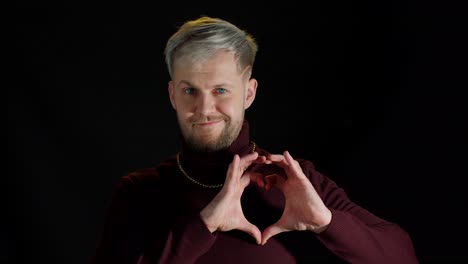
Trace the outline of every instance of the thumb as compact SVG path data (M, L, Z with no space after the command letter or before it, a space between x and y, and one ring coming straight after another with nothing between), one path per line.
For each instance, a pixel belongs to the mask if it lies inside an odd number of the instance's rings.
M242 231L247 233L253 237L257 243L257 244L261 244L261 233L257 226L256 226L252 224L246 220L244 220L243 223L238 229Z
M287 231L287 230L281 227L278 223L278 222L268 227L263 231L262 238L262 245L265 245L270 238L280 233Z

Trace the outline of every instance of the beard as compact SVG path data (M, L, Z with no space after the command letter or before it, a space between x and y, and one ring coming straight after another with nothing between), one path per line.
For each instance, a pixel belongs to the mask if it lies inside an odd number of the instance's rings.
M233 121L232 119L224 117L207 117L190 119L187 126L192 126L193 123L196 123L213 120L220 120L222 119L225 125L221 132L216 136L205 134L201 134L183 125L184 124L180 118L179 121L179 126L181 130L183 137L189 148L196 152L201 152L206 153L218 151L229 147L234 141L238 136L242 127L243 120L243 116L239 121Z

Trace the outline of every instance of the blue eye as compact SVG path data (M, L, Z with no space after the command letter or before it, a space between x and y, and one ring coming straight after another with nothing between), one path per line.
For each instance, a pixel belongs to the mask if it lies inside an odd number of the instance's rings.
M187 94L193 94L195 90L193 89L195 88L188 88L184 89L184 92Z
M226 89L222 88L218 88L217 91L218 93L223 94L226 92Z

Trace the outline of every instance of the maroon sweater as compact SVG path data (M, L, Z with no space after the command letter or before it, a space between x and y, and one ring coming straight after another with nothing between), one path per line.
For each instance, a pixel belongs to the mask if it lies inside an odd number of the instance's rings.
M273 263L283 264L294 263L352 263L395 264L418 263L411 240L407 233L396 224L381 219L349 200L344 191L331 180L317 171L310 161L298 159L304 172L308 177L324 202L332 212L332 221L327 229L319 235L309 231L297 231L281 233L271 238L266 245L257 245L252 237L240 231L220 232L210 233L200 218L199 213L213 198L221 188L204 188L188 180L179 169L174 155L155 167L136 171L122 178L115 191L102 237L90 260L90 264L196 263ZM245 156L251 149L248 123L244 122L242 130L236 141L226 150L209 154L192 153L183 142L181 153L181 163L188 174L199 181L208 184L223 183L227 169L235 153ZM274 188L266 191L251 184L245 190L241 201L246 218L262 230L280 218L285 202L284 197L280 191ZM274 165L252 165L249 170L270 174L274 172L283 175L282 169ZM256 151L261 155L267 155L266 151L257 146Z

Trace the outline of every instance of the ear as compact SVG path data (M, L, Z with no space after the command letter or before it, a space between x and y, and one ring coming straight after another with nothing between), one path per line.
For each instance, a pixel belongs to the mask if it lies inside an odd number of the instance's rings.
M168 86L168 92L169 98L173 108L176 110L176 106L174 96L174 92L173 81L171 81L173 80L169 81Z
M245 109L249 108L252 104L255 98L256 94L257 87L258 83L256 79L252 78L248 80L245 102Z

